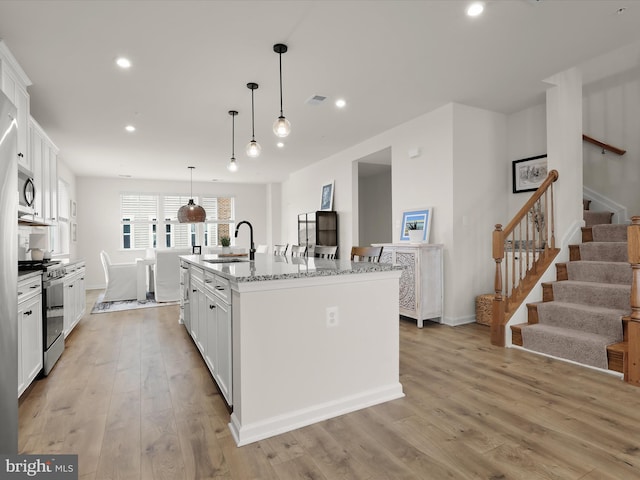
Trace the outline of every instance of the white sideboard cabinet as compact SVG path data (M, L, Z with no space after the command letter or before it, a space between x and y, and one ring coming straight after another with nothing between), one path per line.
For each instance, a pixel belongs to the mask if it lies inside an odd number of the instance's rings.
M443 244L425 244L393 243L391 244L374 244L374 246L384 246L380 262L399 264L404 267L400 280L399 293L399 313L404 316L415 319L419 328L423 327L425 319L441 323L443 314Z

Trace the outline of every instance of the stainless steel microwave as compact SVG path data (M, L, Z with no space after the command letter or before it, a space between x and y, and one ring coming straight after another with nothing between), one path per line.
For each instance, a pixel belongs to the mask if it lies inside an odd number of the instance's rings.
M31 175L21 169L18 169L18 216L29 215L33 215L35 212L35 197L36 193L34 181Z

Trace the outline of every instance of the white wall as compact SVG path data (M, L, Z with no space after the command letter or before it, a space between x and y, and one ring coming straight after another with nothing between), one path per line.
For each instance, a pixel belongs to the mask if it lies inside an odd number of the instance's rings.
M190 182L159 181L87 177L80 177L76 180L78 235L77 256L86 260L87 268L87 288L100 288L105 285L104 274L99 257L100 251L104 249L115 263L134 261L136 257L144 257L144 250L125 251L121 249L120 196L124 192L168 193L190 195ZM234 184L202 183L193 181L193 195L210 194L235 197L236 221L247 220L253 224L255 244L266 243L268 210L267 186L263 184ZM243 227L236 242L239 247L249 248L249 230Z
M583 144L584 172L584 184L606 198L626 207L631 215L640 213L640 190L638 186L640 179L640 108L640 65L635 68L613 75L584 87L583 92L583 123L584 133L603 142L627 150L626 154L621 156L608 152L603 156L599 147L587 143Z
M492 292L495 272L495 263L492 258L492 232L495 225L508 219L505 199L510 196L505 165L509 165L507 153L507 123L505 115L462 105L454 104L454 164L453 215L452 219L454 244L450 252L449 268L456 272L454 279L448 278L444 288L452 288L460 294L447 297L445 307L449 323L459 324L475 320L475 295Z
M352 163L369 154L391 147L392 157L392 181L393 241L399 241L403 211L428 206L434 207L434 212L430 242L445 244L445 323L455 324L473 320L475 312L474 299L476 295L493 291L493 267L491 263L491 252L487 247L496 218L505 218L507 210L507 176L496 173L496 169L504 169L506 158L506 116L456 104L449 104L385 132L304 169L294 172L283 186L283 235L290 243L296 240L296 214L313 210L319 205L321 185L328 180L335 180L334 207L339 217L340 253L343 257L358 240L357 201L354 197L354 176L357 172ZM466 249L465 255L473 260L466 263L453 259L457 255L464 255L457 248ZM409 158L408 151L419 147L421 153L417 158ZM467 224L458 230L454 230L454 223L462 225L462 215L467 214ZM456 170L465 185L457 187ZM466 162L475 162L469 169ZM481 272L476 271L481 264Z
M546 121L546 105L543 103L512 114L507 117L507 154L509 163L504 170L504 174L508 177L508 186L509 192L513 192L512 171L512 161L547 154ZM506 223L511 219L531 196L531 191L522 193L509 193L508 198L508 218L499 223Z
M359 208L359 244L364 245L370 245L374 243L390 243L392 239L392 211L391 166L386 171L375 174L359 177L358 184Z

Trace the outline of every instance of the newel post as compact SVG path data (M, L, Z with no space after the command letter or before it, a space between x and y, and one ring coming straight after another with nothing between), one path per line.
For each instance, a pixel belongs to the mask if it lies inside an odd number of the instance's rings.
M505 300L503 296L502 261L504 257L504 237L501 224L496 224L492 239L493 243L492 250L492 254L495 261L495 276L494 283L495 295L492 306L491 335L491 344L498 346L505 346L505 329L504 325L505 311Z
M632 281L630 299L631 311L630 320L628 323L628 345L627 368L625 368L625 381L640 387L640 216L633 216L631 225L628 226L627 234L628 246L628 256L632 269Z

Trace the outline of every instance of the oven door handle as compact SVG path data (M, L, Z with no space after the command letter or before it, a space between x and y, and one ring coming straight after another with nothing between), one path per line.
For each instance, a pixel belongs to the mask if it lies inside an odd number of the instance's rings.
M43 282L43 288L49 288L63 283L65 278L65 276L64 276L57 278L53 279L49 279Z

